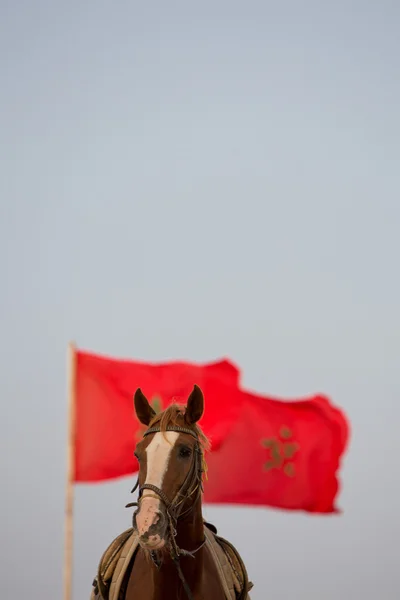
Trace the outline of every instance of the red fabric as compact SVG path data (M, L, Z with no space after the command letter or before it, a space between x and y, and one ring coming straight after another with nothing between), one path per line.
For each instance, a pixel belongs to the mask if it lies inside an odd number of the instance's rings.
M210 503L234 503L246 505L266 505L280 509L297 510L319 513L340 512L334 504L338 489L337 471L348 440L349 430L345 415L324 397L316 396L307 400L286 402L239 391L235 402L241 405L241 414L234 427L217 450L208 455L208 479L205 483L204 501ZM269 469L264 466L273 458L276 447L275 463L269 462ZM286 459L281 460L286 448ZM274 440L280 445L274 446Z
M231 401L224 386L228 384L235 390L239 380L239 370L226 359L203 365L184 362L169 362L153 364L108 358L77 350L76 357L76 425L75 448L75 482L98 482L131 474L137 470L137 462L133 455L135 445L143 429L134 412L133 397L135 391L139 386L150 401L155 396L160 396L163 409L174 399L185 404L195 382L201 387L205 396L205 413L201 423L205 431L212 439L214 449L226 437L233 423L237 419L240 406Z
M227 360L202 365L184 362L169 362L158 364L116 360L78 351L77 355L76 398L75 482L98 482L133 474L139 468L133 454L135 445L145 428L137 420L133 406L133 395L137 387L141 387L149 400L157 396L161 398L163 410L173 399L184 404L195 382L202 388L205 398L205 413L200 422L204 432L212 440L212 452L207 455L208 479L205 483L204 502L249 505L263 505L282 509L324 513L338 512L335 502L339 487L337 476L342 456L348 443L349 427L344 413L322 396L296 401L283 401L253 394L239 389L239 370Z

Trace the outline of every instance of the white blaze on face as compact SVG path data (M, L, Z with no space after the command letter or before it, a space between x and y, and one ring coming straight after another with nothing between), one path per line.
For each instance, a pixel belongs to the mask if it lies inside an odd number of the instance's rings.
M147 459L147 471L146 484L151 484L161 489L165 475L167 471L171 453L174 446L179 436L178 432L167 431L163 433L159 432L155 434L152 441L146 449ZM142 495L146 496L146 492L152 493L148 490L144 490Z
M162 490L164 478L167 471L171 454L175 444L179 436L179 432L158 432L154 436L151 442L146 449L147 459L147 474L145 483L153 485ZM150 490L144 490L139 513L136 518L139 534L142 535L147 532L151 525L156 524L158 520L158 513L161 501L154 497L154 493ZM158 547L160 540L159 536L151 536L154 540L150 539L149 541Z

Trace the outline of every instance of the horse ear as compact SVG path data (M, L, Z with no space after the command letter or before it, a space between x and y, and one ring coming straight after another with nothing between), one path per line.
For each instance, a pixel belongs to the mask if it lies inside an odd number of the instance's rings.
M195 423L202 417L204 410L204 399L202 391L197 385L194 385L193 389L188 399L185 415L185 419L188 424L191 425Z
M150 405L147 399L139 387L135 392L134 399L134 406L136 414L140 422L145 425L148 426L153 418L156 414L152 407Z

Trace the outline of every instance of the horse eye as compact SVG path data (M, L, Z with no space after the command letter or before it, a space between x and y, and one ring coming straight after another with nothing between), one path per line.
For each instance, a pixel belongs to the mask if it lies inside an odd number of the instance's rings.
M191 453L191 448L189 447L182 446L179 450L179 457L183 458L187 458L190 457Z

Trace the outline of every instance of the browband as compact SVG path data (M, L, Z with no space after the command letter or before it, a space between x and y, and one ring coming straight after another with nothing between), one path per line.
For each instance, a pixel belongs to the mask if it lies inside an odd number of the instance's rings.
M197 440L198 440L198 436L197 436L196 432L190 429L178 426L175 427L171 426L167 426L165 431L171 431L180 433L184 433L188 434L192 436ZM143 437L144 437L150 434L155 433L161 432L161 431L160 427L151 427L151 428L144 432Z

